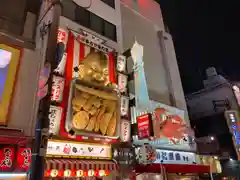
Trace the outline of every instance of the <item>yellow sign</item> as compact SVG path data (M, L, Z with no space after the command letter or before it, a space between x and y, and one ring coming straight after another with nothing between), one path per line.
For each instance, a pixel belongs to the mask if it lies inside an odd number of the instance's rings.
M20 59L20 50L3 44L0 44L0 125L6 125L7 123L7 118L10 106L10 104L14 88L14 82L15 84L17 70Z

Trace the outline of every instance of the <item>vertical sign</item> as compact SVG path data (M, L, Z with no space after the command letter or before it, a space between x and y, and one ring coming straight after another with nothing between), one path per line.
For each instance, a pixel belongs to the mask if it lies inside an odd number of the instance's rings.
M137 118L138 134L138 139L141 139L148 138L153 135L151 114L144 114L146 115L138 116Z
M0 172L3 171L3 172L6 171L10 171L13 165L13 163L15 156L14 148L12 147L4 147L0 149Z
M131 50L131 54L134 64L134 68L133 66L134 71L134 75L135 91L135 96L137 112L147 112L149 108L149 98L146 80L145 75L143 59L143 46L139 44L138 43L136 40ZM138 117L141 114L137 114Z
M233 139L233 140L235 147L236 152L238 156L238 160L240 160L240 149L239 151L240 143L240 122L238 116L238 112L235 110L228 110L230 111L225 111L225 117L226 117L229 128L232 133L234 138Z
M31 150L30 148L26 148L20 147L17 152L17 160L18 170L27 171L29 170L31 162Z

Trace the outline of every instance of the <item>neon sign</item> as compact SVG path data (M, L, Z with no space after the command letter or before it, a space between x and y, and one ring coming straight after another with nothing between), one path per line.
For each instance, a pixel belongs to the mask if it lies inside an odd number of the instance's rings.
M235 138L236 144L239 145L240 145L240 122L238 122L236 114L236 112L231 112L229 113L228 114L229 120L230 120L232 132Z

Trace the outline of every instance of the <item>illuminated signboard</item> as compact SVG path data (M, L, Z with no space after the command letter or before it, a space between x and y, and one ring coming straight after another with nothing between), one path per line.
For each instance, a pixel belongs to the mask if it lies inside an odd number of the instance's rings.
M85 143L77 143L66 141L49 140L48 142L47 153L47 157L64 157L69 158L67 157L76 158L83 158L102 159L111 159L112 155L112 151L111 147L112 146L99 144L100 145L95 144Z
M155 162L153 163L164 164L191 164L196 163L196 157L195 153L190 152L172 151L167 150L157 149L157 158Z
M237 112L235 111L228 111L227 113L227 117L229 121L230 126L233 134L235 138L235 140L237 145L240 145L240 123L238 119L237 118Z

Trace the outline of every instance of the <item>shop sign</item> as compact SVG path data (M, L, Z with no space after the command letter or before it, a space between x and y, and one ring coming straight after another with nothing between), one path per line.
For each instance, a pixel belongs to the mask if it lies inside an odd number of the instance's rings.
M17 152L17 158L18 170L20 170L27 171L30 167L31 162L31 158L32 154L31 155L31 150L30 148L26 148L20 147Z
M15 152L13 147L4 147L0 149L0 171L10 171L13 165L13 163L15 156Z
M105 45L104 44L105 40L99 38L88 32L83 30L84 29L79 29L79 33L75 32L76 31L71 31L75 37L78 41L83 43L87 45L96 49L105 53L108 53L113 51L113 49Z
M196 155L194 153L188 152L175 151L165 150L158 149L156 150L157 154L156 162L155 160L154 163L163 164L191 164L196 163Z
M141 139L148 138L153 135L152 132L152 123L151 114L144 114L146 115L139 116L136 118L137 122L138 130L138 139Z
M123 147L119 147L117 148L113 148L113 160L117 162L119 164L133 164L135 161L135 149L132 147L127 148Z
M120 72L125 72L126 70L126 57L122 55L118 55L117 60L117 71Z
M126 93L127 90L128 76L124 74L120 73L118 73L118 88L120 92L125 93Z
M62 108L60 107L55 106L51 105L50 107L49 114L49 133L55 135L57 135L59 131L60 122L62 117Z
M65 82L64 78L57 76L54 75L53 77L52 92L51 100L56 102L59 103L61 102L63 97L64 83Z
M121 96L120 101L121 99L121 110L120 110L122 118L123 117L128 117L129 113L129 97L125 96Z
M240 121L238 119L238 115L237 111L231 110L233 111L226 111L226 117L231 128L229 129L231 129L233 134L235 138L236 144L239 145L240 145Z
M65 45L66 39L66 32L63 30L59 28L58 31L57 42L60 43L58 42L63 42Z
M47 157L63 157L70 158L68 157L75 158L83 158L102 159L111 159L112 153L111 146L98 144L100 145L95 144L81 143L74 143L66 141L54 141L50 140L49 142L48 140L47 153Z
M148 144L143 144L145 145L140 146L142 147L136 148L136 158L139 164L150 164L154 162L155 160L156 162L157 152L156 154L156 149L152 146Z
M130 121L126 120L121 120L121 129L120 138L122 142L129 142L131 137L131 125Z

